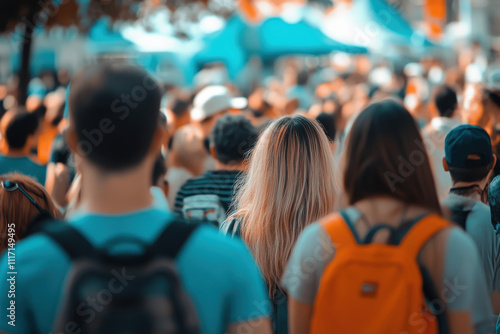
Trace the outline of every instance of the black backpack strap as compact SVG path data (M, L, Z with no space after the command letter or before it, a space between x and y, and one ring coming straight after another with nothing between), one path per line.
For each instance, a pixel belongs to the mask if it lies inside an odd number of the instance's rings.
M171 221L156 241L151 247L149 251L153 254L161 254L171 258L175 258L185 243L191 235L199 226L199 224L188 223L183 217L178 217Z
M65 223L66 224L53 224L40 231L50 238L63 249L66 254L74 261L81 258L97 258L98 256L97 252L93 245L77 230L69 224Z
M274 315L273 315L275 334L288 334L288 322L287 295L278 288L276 290L276 294L273 300Z
M238 218L232 218L227 228L227 234L232 236L235 237L241 237L241 224L242 220Z
M396 229L393 230L390 237L388 244L395 245L399 245L408 232L421 220L427 216L429 214L423 214L406 223L402 225Z
M339 213L343 219L346 224L349 228L350 229L353 236L356 241L357 244L362 244L362 241L359 235L355 229L349 216L346 211L347 210L340 210Z
M50 214L46 211L43 211L34 218L28 225L26 229L22 235L23 238L25 238L40 232L44 230L48 226L54 224L64 224L64 222L60 220L56 219Z
M422 275L423 283L423 292L425 297L428 302L438 301L441 300L435 288L434 283L427 269L420 263L419 264L420 270ZM446 312L443 312L443 310L438 310L436 313L435 310L431 310L435 316L438 322L438 334L448 334L449 330L448 321L446 317Z
M372 243L373 239L377 233L381 230L385 230L383 229L389 230L391 236L393 235L395 230L392 226L385 224L381 224L375 226L369 230L364 239L362 242L362 244L368 244Z
M466 223L468 216L471 212L473 210L469 209L465 209L465 206L461 205L457 205L457 206L450 207L451 215L452 213L451 220L459 226L464 230L466 230Z
M441 300L441 298L438 294L431 276L429 272L425 266L419 261L418 265L422 276L422 290L426 301L431 302ZM427 216L427 214L423 214L414 219L408 223L401 226L395 230L392 236L391 244L395 245L399 245L403 239L414 226L423 219ZM435 311L437 310L431 310L435 316L438 322L438 333L443 334L448 334L449 330L448 321L446 317L446 313L441 310Z

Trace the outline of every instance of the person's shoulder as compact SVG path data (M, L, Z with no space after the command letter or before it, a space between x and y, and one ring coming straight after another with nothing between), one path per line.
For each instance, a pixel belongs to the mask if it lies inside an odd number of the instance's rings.
M235 284L251 277L255 278L260 277L258 273L258 268L252 256L250 251L241 239L222 235L217 229L211 226L206 225L198 227L189 239L179 254L178 259L178 263L181 274L190 277L195 280L199 277L203 277L207 280L226 280L227 286L223 290L235 288ZM212 269L217 267L217 271Z
M491 217L491 210L489 206L484 203L480 201L477 201L473 207L472 210L473 215L475 212L484 216Z
M326 235L327 233L324 226L325 222L326 221L321 221L319 222L314 222L307 226L302 232L300 236L301 238L306 239L318 239L321 235L325 234ZM333 215L332 218L333 220Z
M204 174L196 177L194 177L189 179L181 186L180 191L186 190L188 188L192 186L196 186L197 185L206 183L210 180L207 173Z
M451 227L445 230L447 236L446 241L447 249L454 248L458 248L454 246L462 245L463 247L460 253L467 252L471 250L476 251L476 244L472 238L467 232L460 228L455 226L449 226ZM457 254L457 252L448 252L447 250L446 255L448 256L453 254Z
M236 239L229 238L222 234L217 228L207 225L203 225L198 227L195 233L197 240L203 240L203 245L211 246L215 249L216 247L219 251L222 248L230 249L228 248L241 248L244 244Z
M302 232L297 240L295 247L296 251L300 253L309 254L320 250L324 252L329 252L335 247L330 237L325 229L324 222L314 222L307 226Z
M211 178L235 178L239 176L244 174L244 172L239 170L217 170L209 172L205 175Z
M208 225L204 225L197 228L186 246L186 250L185 255L190 256L201 256L212 259L218 262L222 265L233 265L238 262L241 257L249 254L249 250L240 238L233 238L224 235L216 228Z
M36 155L31 155L27 158L26 162L27 161L33 166L38 169L46 169L47 166L40 161Z
M21 240L17 241L15 245L17 255L21 256L25 256L34 255L38 255L32 252L44 247L46 247L52 243L51 239L45 235L41 233L36 233L38 234L33 235Z
M69 260L69 258L59 246L47 236L42 233L38 233L34 235L17 242L14 246L13 253L14 251L16 262L16 266L20 268L23 267L29 267L31 271L35 271L40 270L40 272L45 272L48 264L55 262L54 261ZM9 253L5 250L5 254Z
M426 125L422 130L422 135L425 137L429 136L437 131L435 127L432 125L432 121Z
M493 225L491 221L491 210L489 206L479 201L472 207L472 210L469 215L468 220L471 219L471 224L467 224L468 229L470 225L474 229L478 229L493 233L494 229Z

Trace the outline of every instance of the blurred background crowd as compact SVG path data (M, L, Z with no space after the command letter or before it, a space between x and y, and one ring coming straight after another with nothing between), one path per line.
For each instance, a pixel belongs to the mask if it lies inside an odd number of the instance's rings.
M158 1L102 3L98 1L23 2L7 5L0 40L0 142L1 159L16 158L0 167L2 174L23 163L63 208L68 205L67 193L76 174L73 161L62 135L68 123L67 95L72 73L84 64L103 60L140 63L163 84L162 112L166 117L168 132L164 148L166 160L169 203L173 209L178 190L186 180L214 168L214 161L210 157L208 138L218 116L228 113L243 114L255 126L260 127L281 116L300 113L321 121L333 148L338 154L351 119L372 99L394 96L402 99L435 149L431 150L440 198L445 198L452 180L441 168L445 134L452 128L462 122L480 126L487 130L496 149L500 143L500 130L496 126L500 117L500 46L497 28L500 6L494 1L387 1L383 0L301 1L210 1L206 2L166 2ZM39 22L21 27L12 24L27 10L26 22ZM15 112L19 107L30 113L20 115Z
M500 23L500 2L493 0L190 0L105 1L101 0L0 0L0 149L0 213L16 207L16 240L28 235L30 223L40 212L70 220L86 210L82 182L97 196L104 183L118 198L133 199L133 191L110 176L127 178L118 165L125 161L132 166L147 147L162 147L152 172L151 185L142 185L155 196L152 208L159 207L189 216L200 210L227 234L240 234L252 250L277 309L276 298L288 298L280 283L298 234L309 224L331 212L355 203L355 192L364 187L382 197L377 187L383 183L386 195L399 203L389 203L387 198L377 198L375 209L393 205L406 214L405 195L427 203L429 208L441 214L440 204L455 200L453 192L473 202L467 216L478 202L482 216L469 219L483 223L484 230L462 223L462 227L478 239L481 258L486 265L489 293L498 290L498 224L500 217L498 189L487 192L491 180L500 173L495 156L500 153ZM75 73L85 65L103 62L137 64L149 73L106 70L88 75ZM476 293L475 298L484 302L485 311L470 301L467 310L485 316L473 323L478 328L500 312L499 294L494 292L491 312L488 298ZM151 89L160 102L160 141L145 139L150 134L137 110L148 111L156 127L156 99L146 99ZM463 160L482 167L471 171L444 156L468 152ZM364 167L379 161L380 180L368 179ZM487 148L481 152L469 152L471 145L458 145L469 136ZM0 227L6 229L9 214L1 214ZM397 183L409 193L389 191ZM92 178L97 165L101 170L103 178ZM436 189L427 169L427 151ZM458 127L455 133L446 149L447 135ZM78 139L69 142L76 123ZM472 283L484 288L483 276ZM386 171L394 171L395 179L387 179ZM367 139L368 132L376 128L377 135ZM7 248L5 237L0 244L0 252ZM127 127L136 120L137 133ZM288 319L272 318L275 325ZM416 153L425 157L420 160L412 160ZM160 84L151 85L148 74ZM352 193L345 189L352 180ZM356 139L365 143L355 148ZM305 165L311 155L315 161Z

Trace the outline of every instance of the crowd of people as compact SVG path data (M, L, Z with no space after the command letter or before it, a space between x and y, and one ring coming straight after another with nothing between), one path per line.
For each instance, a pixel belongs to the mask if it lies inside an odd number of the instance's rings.
M279 59L272 68L255 59L231 82L221 64L206 65L196 76L194 89L162 84L141 67L123 62L89 64L69 79L67 73L45 73L31 81L29 98L24 105L16 102L16 80L0 85L0 283L1 333L388 333L494 333L500 308L500 167L496 164L500 146L500 69L493 62L481 72L481 80L473 80L477 62L473 55L452 65L433 58L399 67L362 56L339 60L298 57Z

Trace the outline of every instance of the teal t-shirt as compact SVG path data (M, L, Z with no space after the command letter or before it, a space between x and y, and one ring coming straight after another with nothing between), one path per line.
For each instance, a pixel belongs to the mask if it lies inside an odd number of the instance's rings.
M32 177L42 185L45 185L46 175L46 165L41 165L36 163L27 157L13 157L0 155L0 175L4 174L17 172L18 173Z
M179 253L176 262L185 289L194 303L203 334L223 334L229 324L248 321L269 316L270 310L262 305L268 305L268 297L262 277L248 250L241 241L225 237L219 233L217 229L205 225L196 230ZM16 262L16 293L15 297L16 315L15 328L8 324L7 309L9 305L7 276L7 251L2 256L1 262L0 307L0 330L16 333L50 333L59 309L66 276L71 266L69 258L54 242L44 235L36 235L18 243L15 248ZM173 215L164 209L154 205L146 209L123 215L107 215L83 212L75 214L69 218L71 224L81 232L94 245L98 247L118 236L132 236L148 243L152 243L166 227Z

